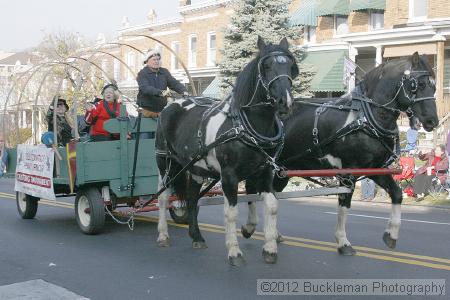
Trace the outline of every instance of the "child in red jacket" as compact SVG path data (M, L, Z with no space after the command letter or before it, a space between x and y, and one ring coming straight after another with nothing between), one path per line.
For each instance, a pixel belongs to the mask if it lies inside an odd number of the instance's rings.
M91 105L86 108L86 112L85 119L87 124L91 125L90 133L91 141L102 141L115 140L119 139L119 135L110 133L103 128L103 124L108 120L120 116L120 103L117 101L120 95L119 95L117 86L114 84L107 84L102 90L103 100L100 100L95 106Z

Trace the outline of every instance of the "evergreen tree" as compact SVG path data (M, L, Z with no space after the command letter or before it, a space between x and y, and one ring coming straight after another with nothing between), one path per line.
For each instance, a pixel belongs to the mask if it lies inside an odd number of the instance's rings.
M224 40L223 59L219 65L221 72L221 86L225 94L229 92L234 84L237 76L244 67L254 56L257 51L256 43L258 35L262 37L266 43L268 42L278 44L283 37L287 37L290 41L291 46L291 50L299 64L300 74L294 82L293 96L306 96L310 94L307 91L309 84L312 79L313 73L311 66L304 65L299 63L304 53L294 45L293 41L297 40L302 37L298 27L291 27L288 23L289 19L288 4L292 1L288 0L234 0L232 6L234 13L231 17L231 21L229 26L225 31Z

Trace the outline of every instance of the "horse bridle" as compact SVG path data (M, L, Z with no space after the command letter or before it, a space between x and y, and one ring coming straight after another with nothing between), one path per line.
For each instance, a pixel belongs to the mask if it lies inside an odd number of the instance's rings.
M423 97L417 98L417 92L419 88L419 78L424 77L432 77L431 73L427 71L416 71L406 70L403 75L401 81L399 82L397 91L391 100L384 104L379 107L394 109L387 106L395 101L402 107L406 107L405 111L409 114L412 114L412 108L411 110L412 105L422 101L431 100L435 100L435 97ZM403 91L403 96L407 99L407 103L403 104L397 98L401 91ZM408 82L410 89L408 94L405 88L406 82ZM414 73L419 73L419 76L413 76ZM394 110L398 111L397 109Z
M276 100L270 93L270 85L277 80L284 77L288 78L292 85L293 80L290 76L286 74L282 74L278 75L273 78L268 82L266 82L262 74L261 68L263 63L267 58L277 56L287 57L291 59L295 62L295 59L289 54L282 51L274 51L260 58L258 62L258 80L254 91L252 97L248 103L248 104L241 106L245 108L263 105L267 105L272 106L275 104ZM258 89L260 82L266 92L266 97L269 102L264 102L256 104L252 104Z

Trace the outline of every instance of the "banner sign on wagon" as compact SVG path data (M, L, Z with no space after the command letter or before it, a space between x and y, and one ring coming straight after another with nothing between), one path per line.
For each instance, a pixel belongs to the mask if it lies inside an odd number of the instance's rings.
M17 148L17 161L15 181L15 190L36 197L45 199L56 200L53 187L53 176L54 154L53 149L41 145L36 146L20 144Z

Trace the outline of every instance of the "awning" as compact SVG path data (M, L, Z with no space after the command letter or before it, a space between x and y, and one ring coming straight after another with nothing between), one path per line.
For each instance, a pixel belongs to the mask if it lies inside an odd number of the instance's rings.
M213 80L204 91L203 90L202 96L206 97L217 98L217 99L220 98L220 81L218 77L215 77Z
M310 91L315 92L346 92L347 89L343 82L344 62L344 58L347 54L348 50L336 50L332 51L327 51L307 52L305 59L300 63L312 66L314 72L316 73L311 83Z
M437 53L437 50L436 43L424 43L420 44L399 45L385 46L384 49L384 57L393 57L410 56L416 51L420 54L428 54L433 55Z
M304 0L301 4L299 8L293 13L289 20L289 24L292 26L304 25L313 26L317 26L317 4L318 0Z
M349 15L350 10L349 9L349 0L320 0L320 4L318 6L317 14L318 16L339 15Z
M354 11L370 9L383 10L385 10L386 2L386 0L351 0L350 5L349 7L350 11Z

